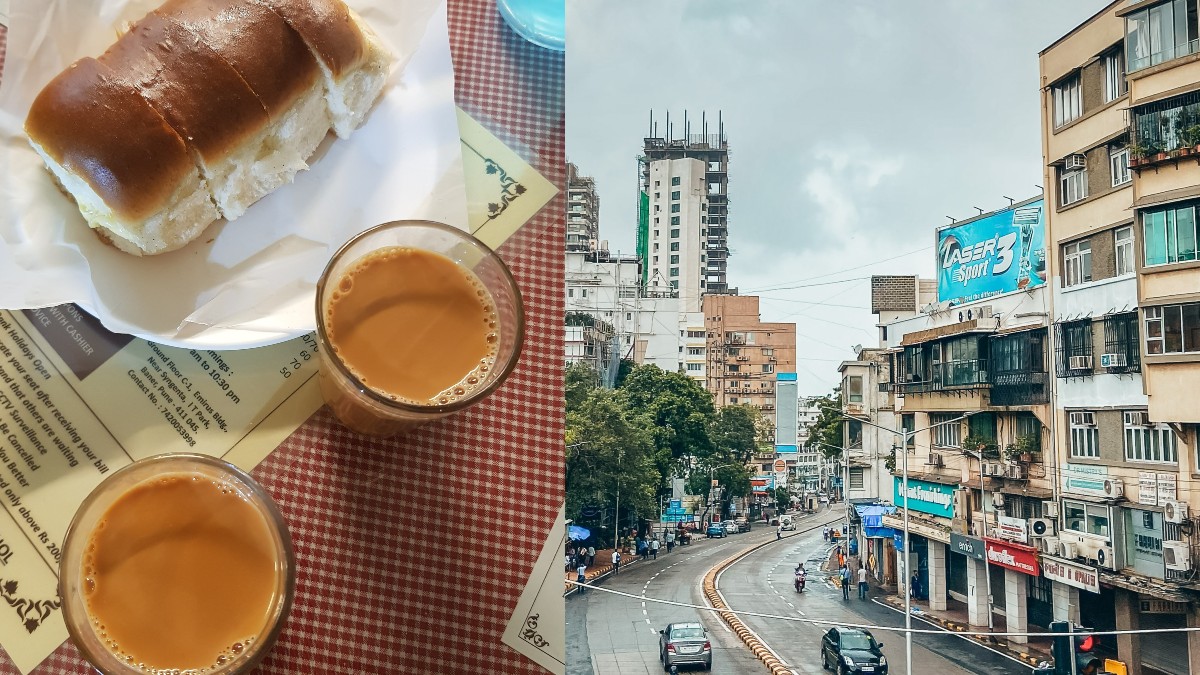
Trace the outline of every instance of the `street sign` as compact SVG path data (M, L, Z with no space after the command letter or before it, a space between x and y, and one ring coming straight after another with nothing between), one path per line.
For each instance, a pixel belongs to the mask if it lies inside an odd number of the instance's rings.
M781 458L775 460L774 465L774 469L775 473L785 473L787 469L785 460Z

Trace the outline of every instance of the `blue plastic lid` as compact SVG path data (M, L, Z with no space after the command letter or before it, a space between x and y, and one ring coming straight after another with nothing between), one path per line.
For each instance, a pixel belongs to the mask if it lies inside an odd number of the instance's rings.
M496 0L501 15L512 29L525 39L539 46L556 51L565 51L565 0Z

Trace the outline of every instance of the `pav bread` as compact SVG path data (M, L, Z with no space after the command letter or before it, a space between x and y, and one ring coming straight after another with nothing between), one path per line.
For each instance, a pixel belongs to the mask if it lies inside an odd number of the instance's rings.
M117 248L136 255L161 253L187 245L217 218L236 219L253 203L294 178L332 127L343 139L359 126L381 92L392 60L375 35L341 0L170 0L132 26L99 58L82 58L46 85L32 105L25 126L29 140L65 192L73 197L90 226Z

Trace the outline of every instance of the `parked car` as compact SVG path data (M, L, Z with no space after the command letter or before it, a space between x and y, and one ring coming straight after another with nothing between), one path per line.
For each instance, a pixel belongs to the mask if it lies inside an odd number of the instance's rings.
M751 524L749 520L738 519L736 522L739 532L747 532L751 531Z
M792 531L796 530L796 523L794 518L790 515L783 515L780 520L780 525L784 531Z
M724 525L721 523L714 522L709 525L706 531L706 537L711 538L715 537L720 538L724 538L727 534Z
M739 529L736 521L732 520L727 520L722 523L728 534L735 534L739 533Z
M711 644L703 626L697 622L672 623L660 630L660 657L664 670L670 670L671 666L692 665L700 665L705 670L710 670L712 666L712 653Z
M827 670L833 670L840 675L885 675L888 671L888 662L882 651L883 644L876 641L868 630L855 628L835 627L824 633L821 644L822 667Z

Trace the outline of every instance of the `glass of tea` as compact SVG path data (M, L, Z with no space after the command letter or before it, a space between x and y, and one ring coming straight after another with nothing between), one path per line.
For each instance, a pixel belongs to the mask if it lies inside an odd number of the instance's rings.
M227 462L202 454L169 454L139 460L111 474L80 505L66 534L60 563L59 590L68 634L83 656L101 673L195 672L227 674L248 672L270 651L290 610L295 582L295 562L288 528L270 496L247 474Z
M524 312L520 291L509 269L496 253L465 231L430 221L398 221L379 225L356 236L335 253L318 282L316 300L318 346L321 353L319 379L322 395L336 417L347 427L365 435L390 437L472 406L498 388L516 365L524 337Z

